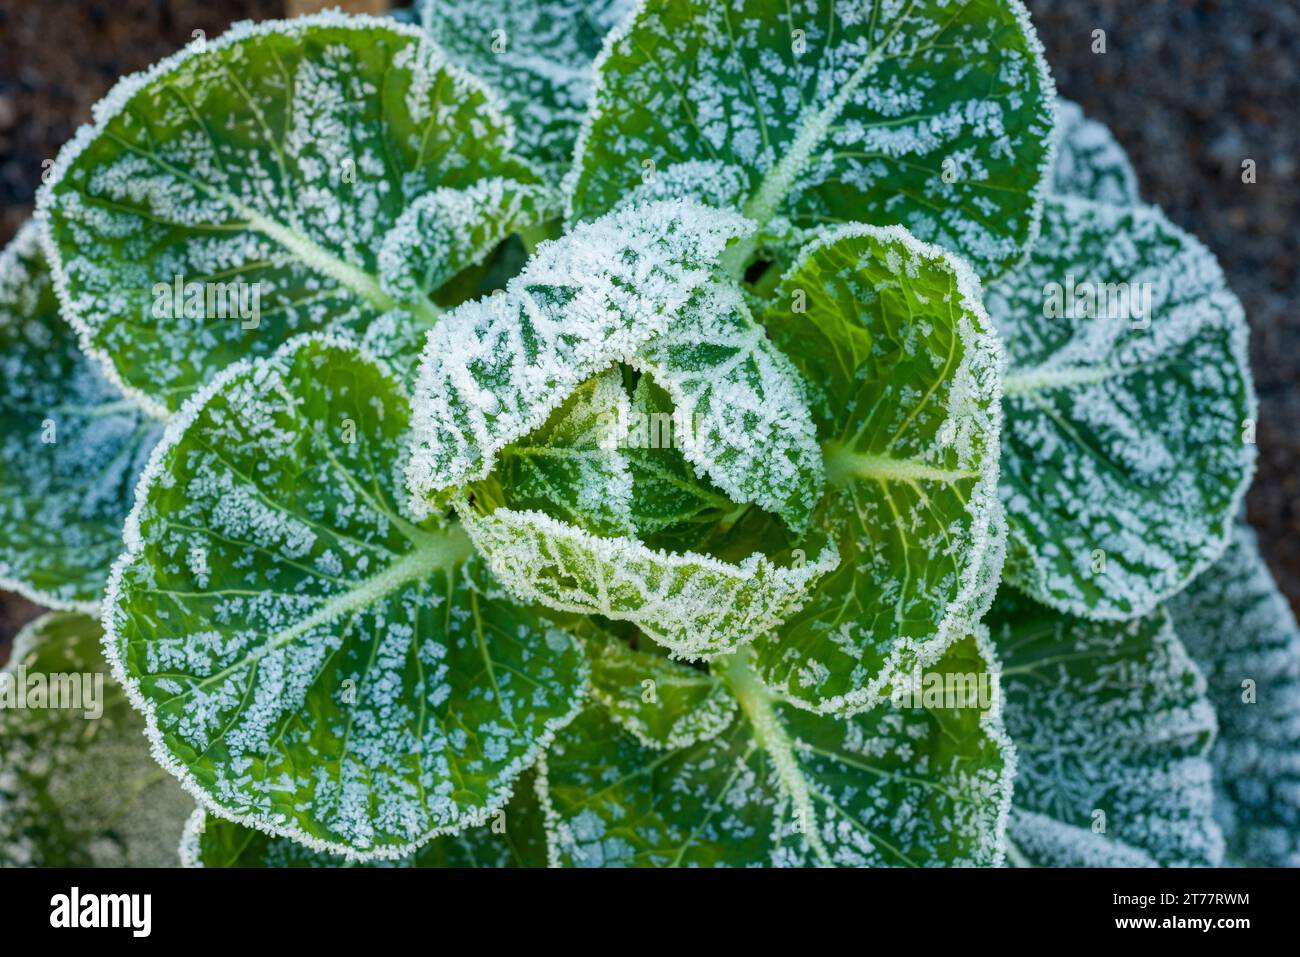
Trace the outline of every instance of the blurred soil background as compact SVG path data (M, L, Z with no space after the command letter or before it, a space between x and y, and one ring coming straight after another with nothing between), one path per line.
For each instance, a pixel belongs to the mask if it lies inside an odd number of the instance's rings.
M1259 470L1248 500L1249 521L1259 530L1269 563L1295 609L1300 605L1300 296L1300 0L1027 0L1060 91L1110 127L1135 162L1144 199L1162 207L1173 221L1199 236L1218 256L1232 287L1244 303L1252 331L1251 356L1260 401ZM321 0L0 0L0 244L8 241L30 213L44 160L53 157L115 80L175 52L199 30L213 38L235 20L274 17L337 4ZM0 593L0 662L11 635L39 609L16 596ZM1256 183L1242 183L1242 162L1255 160ZM350 0L351 8L378 10L386 0ZM1095 30L1105 30L1105 53L1093 53Z

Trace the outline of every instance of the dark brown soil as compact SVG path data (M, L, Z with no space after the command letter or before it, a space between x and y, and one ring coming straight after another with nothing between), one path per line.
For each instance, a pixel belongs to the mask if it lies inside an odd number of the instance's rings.
M1294 607L1300 608L1300 316L1300 185L1296 160L1300 155L1300 7L1295 0L1143 0L1028 0L1060 89L1110 126L1135 161L1145 198L1162 206L1174 221L1200 236L1219 257L1233 287L1246 306L1253 333L1252 358L1261 401L1259 474L1248 500L1250 521L1259 529L1270 563ZM52 158L118 76L147 66L189 41L196 28L213 37L234 20L282 15L283 0L0 0L0 241L6 241L29 214L43 159ZM0 595L0 660L5 659L4 641L37 609L13 597ZM1241 162L1256 160L1257 183L1241 183ZM1106 30L1106 53L1092 53L1094 29Z

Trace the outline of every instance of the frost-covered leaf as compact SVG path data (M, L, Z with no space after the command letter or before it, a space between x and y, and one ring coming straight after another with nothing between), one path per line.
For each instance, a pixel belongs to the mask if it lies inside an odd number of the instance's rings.
M411 523L400 512L401 454L407 439L409 397L385 370L342 341L300 336L270 358L232 366L188 402L153 453L125 531L129 549L110 578L105 614L113 666L146 716L158 758L216 815L352 857L398 857L503 805L516 778L577 709L587 669L576 641L511 601L480 565L462 528L453 524Z
M743 713L716 738L666 751L645 748L597 709L589 709L560 734L544 762L540 792L546 807L552 857L557 863L580 866L994 865L1001 862L1001 846L1015 763L994 704L989 707L884 707L847 719L813 715L771 696L741 655L719 661ZM987 675L990 659L971 638L953 646L935 671L944 677Z
M541 510L600 534L628 534L634 530L632 512L633 476L622 450L611 440L620 411L625 415L630 404L617 368L611 368L580 386L541 428L502 450L495 476L512 508Z
M417 197L402 213L384 237L378 259L381 286L385 292L399 302L420 301L440 289L467 266L485 261L493 250L515 230L544 220L553 201L552 192L545 186L496 177L482 179L465 188L442 187ZM419 308L410 311L418 320Z
M15 639L8 664L0 673L0 867L163 867L177 864L176 846L194 803L151 757L143 721L133 710L122 688L108 675L100 645L102 634L98 621L81 614L51 613L29 624Z
M1019 759L1008 858L1013 863L1131 866L1145 859L1163 865L1215 865L1223 854L1223 839L1212 815L1211 768L1206 756L1217 727L1203 678L1180 643L1164 611L1134 621L1097 623L1065 616L1004 587L986 620L1001 662L1006 730L1016 747Z
M617 362L630 360L637 350L666 329L698 288L706 283L726 243L749 228L741 217L684 200L624 210L579 228L558 240L542 243L521 273L510 281L504 293L464 304L446 315L429 334L420 362L412 420L413 442L407 477L416 513L432 511L430 500L438 493L488 476L501 449L538 428L580 383Z
M635 0L419 0L425 28L453 60L498 90L518 126L520 151L536 161L558 169L568 165L590 95L594 62L606 34L635 6Z
M410 221L440 212L429 208L402 219L411 204L432 193L457 223L503 212L475 192L475 182L492 177L534 184L536 174L510 154L514 128L479 82L448 64L441 50L412 25L331 13L291 20L240 24L214 41L197 40L171 59L119 83L95 111L95 119L62 152L39 202L57 258L53 265L63 307L92 350L110 362L129 388L168 410L233 360L268 354L294 333L323 329L358 333L379 316L399 307L427 326L438 312L422 292L409 289L406 274L450 274L487 251L481 243L464 241L413 248L417 261L395 271L389 289L380 273L381 251L408 250ZM479 225L481 235L513 224Z
M802 705L826 713L867 708L886 694L894 672L934 661L951 642L965 635L989 603L1000 571L1004 535L996 488L1001 353L980 300L979 283L967 266L943 251L918 242L903 229L852 226L833 231L809 246L784 279L763 319L774 342L802 372L826 459L828 492L813 522L839 541L841 564L775 639L759 642L759 660L764 679Z
M1104 124L1087 118L1078 104L1060 98L1056 101L1055 156L1051 192L1058 195L1068 195L1110 204L1126 206L1138 204L1140 200L1136 174L1127 155Z
M1091 826L1076 826L1064 823L1047 815L1026 811L1013 806L1008 823L1008 863L1018 867L1118 868L1151 868L1159 866L1155 859L1143 849L1130 846L1101 832L1095 832Z
M112 562L121 549L121 527L131 504L136 479L162 427L107 379L98 365L80 352L74 331L61 317L35 223L28 222L0 255L0 530L0 585L50 607L89 610L99 599Z
M781 516L795 531L803 531L823 490L824 472L821 452L796 369L776 348L751 314L738 287L714 282L699 289L664 332L650 341L630 364L651 375L672 399L682 454L737 503L752 503Z
M650 0L613 33L597 65L597 87L569 183L571 221L584 220L613 208L628 191L682 163L699 163L700 190L707 190L720 169L741 169L747 181L739 208L762 227L779 218L804 228L853 221L905 225L918 235L961 253L982 272L999 273L1014 263L1032 239L1048 175L1054 89L1026 12L1017 0L915 0L905 3L864 3L859 0ZM738 276L757 246L758 236L729 253L728 264Z
M1183 587L1222 552L1233 515L1253 473L1255 400L1246 356L1247 332L1240 307L1211 254L1152 207L1122 209L1070 198L1053 198L1047 202L1042 237L1023 266L988 289L985 301L1010 354L1005 385L1001 491L1010 527L1007 563L1010 580L1042 602L1074 615L1100 619L1124 619L1146 613Z
M640 642L641 647L634 648L625 640L587 621L579 628L591 665L592 692L616 724L648 748L676 749L717 737L733 722L737 710L735 698L720 677L670 659L665 650L651 642Z
M680 532L687 536L713 525L734 509L734 505L722 490L697 474L675 443L665 443L661 438L666 432L673 436L674 406L671 397L647 375L640 378L631 397L628 439L622 451L633 474L632 507L634 528L644 538Z
M471 538L501 582L522 601L534 602L561 612L598 615L635 625L678 657L694 659L725 653L773 629L802 604L815 581L834 567L838 558L829 546L815 560L791 567L779 565L756 551L737 565L694 552L672 553L650 547L632 537L598 536L538 512L499 507L486 516L463 506L459 511Z
M1278 591L1250 529L1238 523L1225 555L1168 604L1176 631L1207 678L1209 698L1218 716L1219 732L1211 758L1215 775L1216 815L1224 829L1230 861L1248 866L1300 866L1300 629L1284 596Z
M373 860L360 866L410 868L452 867L457 868L547 867L546 835L541 809L536 800L534 772L528 771L516 782L514 793L508 804L456 834L435 838L410 855L393 860ZM180 850L181 864L190 867L223 868L238 867L317 868L357 866L357 861L313 849L285 837L277 837L234 822L216 818L198 808L188 822Z

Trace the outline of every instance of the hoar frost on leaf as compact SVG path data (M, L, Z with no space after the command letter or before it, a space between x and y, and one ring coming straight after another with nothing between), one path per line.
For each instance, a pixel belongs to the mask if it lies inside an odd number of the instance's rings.
M685 424L681 453L736 503L753 503L784 518L794 531L803 531L825 484L822 457L797 370L771 343L760 324L755 322L741 292L732 284L712 283L700 288L664 331L648 343L629 364L649 374L671 397L678 421Z
M609 210L634 186L682 163L716 163L743 169L748 179L740 210L761 226L780 216L803 228L841 223L847 210L853 219L905 225L920 237L954 249L986 273L999 274L1019 258L1034 235L1049 171L1054 89L1028 16L1018 0L926 0L888 4L843 0L734 0L680 0L645 5L611 34L597 65L597 85L568 184L570 221L584 220ZM737 276L758 244L757 238L739 245L728 261Z
M88 349L111 365L127 388L160 409L177 409L185 397L233 360L268 354L294 333L322 330L353 334L397 307L427 326L436 319L437 307L405 281L408 272L429 270L429 253L439 253L442 274L466 267L485 250L478 244L414 247L417 264L379 262L381 251L406 250L407 207L434 192L468 222L476 182L497 177L521 185L538 182L534 171L511 154L513 126L481 83L446 62L443 52L413 26L331 12L287 21L239 24L215 41L198 40L146 72L125 79L94 109L95 121L64 148L38 202L63 312L77 326ZM482 215L510 212L480 204ZM380 274L380 266L396 270L391 280Z
M630 403L617 368L609 368L579 387L542 427L503 449L493 476L497 487L489 490L480 482L473 487L477 496L500 495L512 508L541 510L600 534L631 534L635 529L633 510L633 474L623 451L610 440L620 413L625 415Z
M1074 615L1111 620L1143 615L1174 594L1222 552L1233 516L1253 473L1255 449L1251 436L1256 406L1246 355L1247 332L1241 309L1211 254L1152 207L1118 208L1060 196L1047 202L1042 236L1024 265L987 289L986 302L1010 355L1005 386L1001 492L1009 523L1008 572L1010 580L1042 602Z
M0 673L0 695L26 693L25 706L0 709L0 867L165 867L177 864L176 846L194 803L154 761L143 733L144 721L133 711L124 691L107 672L100 645L102 631L97 621L82 614L50 613L27 625L15 639L8 664ZM44 696L40 703L33 699L39 675Z
M1004 587L986 621L1001 660L1006 728L1020 755L1007 856L1012 863L1129 866L1152 862L1162 865L1218 865L1223 853L1223 837L1212 815L1211 768L1206 756L1217 728L1204 679L1180 643L1163 609L1145 618L1121 623L1084 621L1041 606Z
M821 580L807 604L779 633L758 643L758 666L764 679L800 706L821 712L852 713L885 698L895 674L935 661L949 644L965 635L990 603L1000 572L1005 533L997 493L1001 351L980 301L979 283L967 266L943 251L918 241L900 227L847 226L832 230L807 248L787 274L761 319L775 343L802 373L827 464L828 491L812 523L840 541L839 568Z
M1207 676L1209 698L1218 716L1219 734L1211 757L1216 795L1215 813L1225 832L1228 861L1247 866L1300 867L1300 685L1300 629L1284 596L1279 592L1263 560L1252 531L1238 523L1225 554L1168 604L1175 627L1187 650Z
M743 712L716 737L667 750L646 748L597 709L588 709L557 738L543 765L540 790L547 817L553 863L574 866L890 866L999 865L1015 760L994 701L988 708L883 707L847 719L819 716L791 706L764 688L743 653L717 662ZM962 675L986 673L994 664L985 639L975 637L955 644L935 670Z
M453 524L410 522L400 511L401 456L407 441L409 397L385 369L342 340L300 336L268 359L232 366L188 401L151 457L125 530L128 550L115 567L105 604L106 649L116 673L146 717L156 758L217 816L357 859L403 857L434 836L458 832L505 803L513 783L576 711L586 685L586 666L576 641L512 601L480 565L463 530Z
M620 635L610 634L588 618L578 629L590 659L592 693L619 727L633 736L644 748L677 749L715 738L730 726L737 714L737 702L721 676L672 660L665 649L653 643L641 642L635 649Z
M367 861L361 866L403 868L448 868L546 867L547 863L546 837L542 812L535 795L534 772L528 771L516 782L513 796L506 805L454 835L435 838L408 856L387 860L379 859ZM357 866L358 862L213 816L200 808L189 818L180 847L181 866L221 868L234 867L317 868Z
M568 165L589 98L593 79L592 65L608 32L635 6L635 0L419 0L423 26L456 63L487 82L499 93L519 129L520 151L542 165L560 170Z
M1102 123L1087 118L1078 104L1058 97L1056 102L1055 153L1051 192L1057 195L1068 195L1110 204L1127 206L1139 204L1140 200L1136 176L1128 157L1109 131Z
M98 602L110 567L121 546L121 526L130 508L135 482L163 427L137 404L129 400L78 347L74 330L61 317L35 223L27 222L0 257L0 495L0 585L50 607L90 611Z
M421 358L413 403L411 453L406 475L415 513L432 512L431 499L444 491L488 476L501 449L539 427L579 384L616 362L631 360L637 351L667 327L709 277L726 243L749 228L742 217L678 200L620 211L540 245L521 273L510 281L504 293L464 304L445 315L430 332Z
M599 615L612 620L632 623L679 658L696 659L726 653L776 628L806 600L814 582L836 566L838 557L830 545L812 560L787 568L756 552L736 565L694 552L674 553L652 548L629 536L599 536L541 513L500 507L485 516L462 501L457 507L471 539L498 578L518 598L564 612Z

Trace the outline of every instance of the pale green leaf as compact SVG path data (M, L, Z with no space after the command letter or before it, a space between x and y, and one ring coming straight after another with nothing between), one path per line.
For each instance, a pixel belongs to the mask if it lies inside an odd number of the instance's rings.
M1001 273L1019 258L1035 234L1042 193L1047 185L1054 89L1026 11L1017 0L911 0L907 3L864 3L859 0L650 0L614 32L596 66L598 79L590 115L581 135L569 184L570 221L583 221L613 208L629 190L681 164L695 163L701 192L721 169L741 169L747 181L738 208L764 228L776 219L807 228L850 221L905 225L919 236L959 252L985 273ZM756 250L758 235L729 253L727 265L737 278Z
M409 398L391 374L342 341L300 336L269 359L232 366L188 402L155 450L125 530L128 549L110 578L105 615L113 665L147 720L157 755L210 812L324 850L359 858L403 856L434 836L458 831L504 804L514 782L577 709L587 669L576 641L513 602L481 567L463 530L453 524L414 524L400 513L401 454L407 442Z
M142 719L133 711L123 690L107 672L100 645L102 634L98 621L81 614L49 613L26 626L15 639L8 664L0 673L0 867L165 867L177 864L176 845L194 803L151 757Z
M541 164L558 169L568 165L592 87L594 61L609 30L633 8L635 0L419 0L424 27L456 63L483 79L499 93L518 127L520 151Z
M1059 98L1056 102L1055 155L1051 192L1122 206L1137 205L1140 201L1136 175L1127 155L1104 124L1087 118L1078 104Z
M538 429L579 384L616 362L629 360L643 345L665 330L710 274L727 242L748 228L742 218L689 202L677 201L619 211L539 247L522 272L510 281L504 293L461 305L431 329L420 362L412 419L413 443L407 474L413 509L422 514L434 509L429 501L445 491L488 476L502 448Z
M1014 761L996 707L882 707L849 719L812 715L768 693L742 655L718 661L743 713L716 738L669 750L646 749L599 710L587 710L557 738L543 765L541 794L546 808L552 858L556 863L580 866L919 866L999 864ZM989 676L988 644L971 639L954 645L936 669L944 675Z
M533 771L528 771L517 781L511 801L481 821L454 835L436 838L406 857L365 862L362 866L406 868L452 867L456 868L547 867L546 837L541 809L536 800ZM212 816L198 808L188 822L180 849L181 864L190 867L223 868L238 867L318 868L359 866L357 861L310 848L291 839L276 836Z
M919 242L902 229L855 226L832 231L808 247L786 276L762 319L775 343L803 373L826 461L829 490L813 522L840 543L839 569L824 578L807 604L775 637L758 642L759 666L765 680L801 705L822 712L847 713L870 706L888 694L893 674L935 661L951 642L962 637L988 606L1000 573L1004 536L997 487L1001 352L980 300L979 283L964 264L943 251Z
M58 258L52 265L65 314L82 333L86 346L112 366L128 388L159 408L176 410L187 395L232 361L269 354L292 334L316 330L359 333L379 316L399 306L426 326L435 320L438 309L403 277L411 270L448 275L487 252L486 242L438 242L393 276L391 292L380 273L380 253L409 250L407 208L432 193L467 217L480 179L536 183L534 171L510 154L514 128L479 82L447 63L443 52L414 26L333 12L285 21L240 24L214 41L198 40L148 71L123 79L95 109L95 121L64 148L38 203ZM509 206L492 211L532 215L533 208ZM508 232L517 223L481 227Z
M1212 755L1216 790L1216 815L1224 828L1230 861L1247 866L1300 867L1300 627L1259 553L1253 531L1237 523L1225 554L1168 604L1176 630L1190 654L1206 674L1209 698L1218 715L1219 733Z
M501 582L520 599L563 612L600 615L611 620L629 622L680 658L695 659L728 652L775 628L805 601L813 583L835 566L838 558L829 546L815 560L792 566L779 565L757 551L737 565L694 552L672 553L647 546L634 537L598 536L540 513L500 507L485 515L464 506L459 511L471 538Z
M1070 198L1052 198L1046 206L1042 236L1025 265L987 290L986 302L1010 355L1005 387L1001 490L1009 522L1008 573L1010 580L1042 602L1074 615L1113 620L1143 615L1183 587L1222 552L1233 516L1253 473L1255 400L1246 355L1247 332L1239 302L1227 289L1214 256L1151 207L1123 209Z
M1212 815L1211 768L1206 756L1217 727L1204 680L1178 640L1164 612L1124 623L1094 623L1060 614L1005 588L986 619L1002 665L1005 723L1019 757L1008 857L1014 864L1132 866L1140 862L1168 865L1216 865L1223 854L1223 837Z
M0 257L0 468L0 586L51 607L89 611L98 603L111 563L121 549L121 526L131 505L136 479L163 427L129 399L79 350L75 332L61 317L35 223L28 222Z

